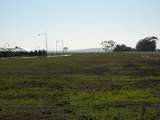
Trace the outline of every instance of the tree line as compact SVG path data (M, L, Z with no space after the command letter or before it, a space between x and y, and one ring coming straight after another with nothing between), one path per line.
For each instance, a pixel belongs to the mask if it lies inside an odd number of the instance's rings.
M17 51L17 52L12 51L8 51L0 52L0 57L14 57L27 56L29 57L34 56L46 56L47 54L48 53L44 50L34 50L36 51L24 52Z
M158 46L156 46L158 39L157 37L153 36L151 37L147 37L138 41L135 48L129 47L127 45L123 44L117 44L112 40L106 41L102 41L101 44L102 47L105 52L117 52L134 51L147 52L151 52L160 51L155 48ZM0 57L9 57L26 56L45 56L47 55L47 51L43 50L36 50L34 51L27 52L23 52L17 51L18 52L12 51L1 51L0 53ZM66 52L68 49L68 47L67 47L62 50Z
M153 52L157 51L156 47L158 46L156 46L158 39L158 38L154 36L150 37L147 37L138 41L135 48L129 47L127 45L123 44L117 44L112 40L106 41L102 41L101 43L102 47L105 52L119 52L132 51L147 52Z

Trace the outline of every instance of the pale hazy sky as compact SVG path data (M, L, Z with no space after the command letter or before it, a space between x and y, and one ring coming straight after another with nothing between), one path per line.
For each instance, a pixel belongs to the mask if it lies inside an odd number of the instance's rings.
M48 31L48 39L49 49L55 49L55 44L56 40L64 40L66 47L67 45L70 49L91 48L100 47L100 42L104 40L113 40L119 43L124 43L130 46L135 47L136 42L140 39L145 37L154 35L155 36L160 37L160 0L0 0L0 46L4 46L7 42L12 46L18 45L28 49L45 48L45 42L43 38L37 36L37 34L43 32Z

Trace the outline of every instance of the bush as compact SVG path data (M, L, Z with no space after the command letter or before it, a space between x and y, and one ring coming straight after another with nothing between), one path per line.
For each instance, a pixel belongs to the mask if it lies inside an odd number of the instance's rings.
M121 44L123 45L116 45L115 49L114 47L114 52L118 52L129 51L133 51L134 49L130 47L125 46L127 45Z
M0 57L17 57L20 56L18 57L25 56L46 56L47 54L48 53L44 50L38 50L40 51L34 50L36 51L26 52L14 52L8 51L4 52L0 52Z

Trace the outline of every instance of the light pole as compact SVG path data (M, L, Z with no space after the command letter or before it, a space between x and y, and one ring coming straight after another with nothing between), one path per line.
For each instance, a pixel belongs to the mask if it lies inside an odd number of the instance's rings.
M46 31L45 35L46 39L46 52L48 52L48 33Z

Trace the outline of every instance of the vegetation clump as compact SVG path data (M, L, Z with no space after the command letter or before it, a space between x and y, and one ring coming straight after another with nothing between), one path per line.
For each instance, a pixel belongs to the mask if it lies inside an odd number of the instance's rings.
M26 57L33 56L46 56L47 54L48 53L44 50L37 50L39 51L35 50L35 51L26 52L28 51L24 52L17 52L19 51L15 52L9 51L0 52L0 57L17 57L28 56Z
M151 37L147 37L139 41L136 46L137 51L156 51L156 41L159 39L157 37L153 36Z

